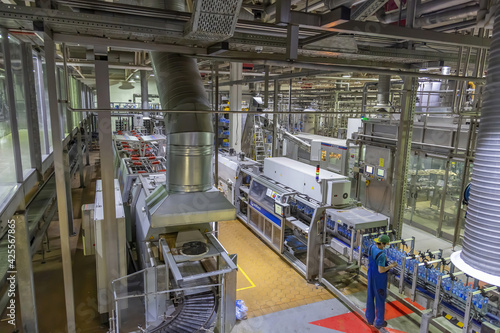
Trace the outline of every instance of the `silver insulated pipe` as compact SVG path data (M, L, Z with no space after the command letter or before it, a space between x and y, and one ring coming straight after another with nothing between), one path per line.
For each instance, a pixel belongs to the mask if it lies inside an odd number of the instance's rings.
M167 113L165 117L165 131L167 139L166 157L167 161L167 180L166 187L168 192L194 192L207 191L213 187L212 172L212 161L214 138L212 119L210 114L181 112L177 113ZM162 108L169 110L190 111L210 110L210 106L195 59L176 54L161 52L151 52L151 59L157 83Z
M389 75L379 75L378 87L377 100L377 106L380 107L387 107L389 104L390 97L391 81L391 76Z
M472 268L497 277L500 276L500 149L500 114L499 110L500 100L500 10L496 10L492 41L489 55L488 72L482 108L478 138L471 184L471 190L465 225L465 231L463 239L463 249L457 262L463 261ZM467 271L457 265L461 270Z
M192 192L200 192L209 190L213 187L212 172L212 161L214 138L212 119L210 114L181 112L179 113L167 113L164 119L167 142L166 152L167 166L166 188L169 193ZM211 109L195 59L178 54L163 52L150 52L151 59L159 94L160 102L163 108L168 110L191 111L209 110ZM165 9L179 11L187 11L185 0L165 0Z

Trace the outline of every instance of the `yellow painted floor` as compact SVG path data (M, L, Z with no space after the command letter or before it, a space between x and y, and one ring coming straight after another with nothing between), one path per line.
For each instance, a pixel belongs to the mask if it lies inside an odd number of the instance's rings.
M219 223L219 239L229 253L237 253L237 261L240 269L237 278L237 299L244 300L248 310L247 314L249 318L255 317L299 306L334 298L332 294L323 287L307 283L302 275L293 269L288 263L261 241L258 237L239 221L235 220Z

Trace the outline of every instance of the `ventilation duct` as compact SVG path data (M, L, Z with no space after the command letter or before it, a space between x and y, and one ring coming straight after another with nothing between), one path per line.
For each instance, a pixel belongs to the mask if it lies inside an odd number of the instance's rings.
M445 23L449 21L455 21L472 17L476 16L479 9L479 5L471 5L473 6L462 7L458 7L450 8L450 10L445 11L433 14L426 15L422 17L415 20L415 27L420 27L433 25L438 24Z
M354 0L324 0L324 5L330 10L336 9L337 8L341 6L345 6L350 8L355 3L360 1Z
M233 35L241 8L242 0L199 0L194 2L194 9L190 19L186 26L184 33L185 38L207 42L216 42L223 41L229 38Z
M438 11L446 9L455 6L461 5L470 2L470 0L435 0L431 1L428 1L416 7L416 17L421 15ZM386 14L383 6L376 14L377 18L381 23L388 24L398 22L399 18L399 10ZM406 8L401 11L401 19L406 19L406 12L407 14Z
M488 283L500 286L500 235L500 170L498 166L500 162L500 115L498 108L500 101L500 10L496 9L492 41L489 56L488 72L483 104L471 183L471 189L463 240L463 250L452 254L451 260L458 268L471 276Z
M379 81L377 87L378 87L377 100L377 109L383 109L378 111L386 111L389 107L390 94L391 84L391 76L389 75L379 75Z
M130 82L126 81L122 81L122 83L120 87L119 85L119 89L126 90L134 89L134 85Z
M211 114L201 113L179 112L181 113L168 113L165 117L165 130L167 137L167 192L190 192L205 191L213 187L211 163L213 151L214 136ZM169 110L190 111L197 111L210 110L210 105L208 101L195 59L176 54L157 52L152 52L151 57L157 83L162 108Z
M213 185L212 162L212 157L214 153L214 132L211 113L195 113L189 111L206 111L211 109L195 59L178 54L162 52L151 52L151 59L159 94L160 102L163 109L180 112L169 113L165 114L165 132L167 140L166 155L166 183L164 187L158 187L150 197L148 203L151 225L156 228L172 224L192 224L215 221L235 219L235 209ZM185 11L185 4L183 0L165 2L166 9L181 11ZM212 2L200 0L196 3Z

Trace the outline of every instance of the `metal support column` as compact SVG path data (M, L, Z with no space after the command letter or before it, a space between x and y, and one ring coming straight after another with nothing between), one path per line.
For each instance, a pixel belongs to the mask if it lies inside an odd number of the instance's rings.
M85 152L86 162L86 166L89 166L90 164L90 148L91 144L90 131L90 113L88 113L86 118L84 122L85 138L84 137L85 142L85 146L86 148Z
M219 158L218 160L219 146L219 113L214 113L214 121L215 125L214 130L215 138L214 143L215 159L214 170L215 168L214 179L214 186L218 189L219 179L218 181L219 171L218 164ZM219 111L219 104L220 100L219 91L219 66L218 62L214 62L212 67L215 67L215 78L213 81L215 84L214 108L215 110ZM214 225L214 232L217 238L219 237L219 222L215 220Z
M440 215L438 227L436 232L436 236L440 238L442 235L442 226L444 221L445 211L446 196L448 187L449 174L451 163L450 159L448 159L446 163L446 168L443 187L442 188L441 198ZM459 132L456 134L459 135Z
M31 167L37 170L38 179L41 179L42 167L41 144L40 146L39 124L35 85L33 63L31 45L30 43L21 43L21 49L24 87L24 91L26 100L27 124L29 145L30 149Z
M100 112L98 115L98 123L101 169L102 188L103 196L104 221L102 229L104 242L104 250L103 259L106 267L107 295L107 303L109 314L113 309L113 298L111 282L120 277L120 268L117 254L120 253L118 241L118 227L116 221L114 182L113 156L112 143L111 116L110 112ZM94 50L95 54L96 86L98 108L107 109L110 107L109 74L107 48L96 45Z
M65 295L67 325L69 333L75 333L75 313L73 287L73 281L71 257L71 252L69 240L68 213L72 215L72 212L67 212L67 202L71 200L71 192L68 192L65 183L63 155L63 135L61 123L63 118L59 111L56 87L55 43L49 33L50 29L45 26L44 37L44 49L46 60L47 82L50 114L52 134L55 173L60 235Z
M63 57L63 71L62 75L63 79L64 83L59 81L59 88L60 93L59 95L61 100L66 101L60 104L64 113L66 114L66 129L71 137L71 131L73 128L73 114L68 110L67 106L74 107L78 107L75 105L77 101L72 99L70 85L70 81L68 68L67 63L67 50L66 46L63 42L61 46Z
M291 123L292 99L292 91L293 79L290 78L289 81L289 85L288 104L288 112L289 112L287 116L288 122L288 126L287 130L291 132L293 132L293 130L291 127Z
M412 136L416 98L416 94L418 83L416 78L405 77L404 83L401 115L398 134L398 138L396 154L395 169L393 185L393 202L391 223L392 229L396 231L396 239L401 238L403 223L404 210L406 202L406 189L408 173L408 167L411 151Z
M278 148L277 141L278 139L277 132L279 120L279 115L275 113L274 115L273 113L273 131L272 152L272 157L274 157L278 156L278 151L277 153ZM273 112L277 112L278 110L279 87L279 82L278 80L274 80L274 87L273 108Z
M299 40L299 26L297 25L289 24L287 27L287 41L286 54L286 58L288 61L292 61L297 60L298 56Z
M215 147L215 162L214 169L215 167L214 182L215 186L218 187L218 160L219 142L219 138L218 134L219 134L218 128L219 122L219 113L215 113L214 121L215 123L214 131L215 137L214 143ZM215 82L215 94L213 106L216 111L219 111L219 73L218 64L219 63L215 62L215 80L212 82Z
M86 157L86 166L90 165L90 157L89 155L91 143L91 122L92 114L91 112L87 112L84 124L85 134ZM92 108L92 101L91 97L92 93L91 89L87 86L86 87L86 100L87 108L90 109Z
M36 308L34 282L33 274L31 249L29 235L29 228L27 223L26 212L22 211L15 214L13 218L15 222L16 238L17 240L15 249L16 251L16 263L17 277L20 306L21 310L22 324L24 332L38 332L37 313Z
M148 75L147 71L141 69L140 73L140 77L141 99L141 105L143 110L148 110L149 108L148 86ZM147 127L147 133L148 131L151 135L152 134L153 130L153 120L149 122L150 125L148 129ZM143 116L145 117L149 117L150 113L148 112L143 112Z
M264 95L264 103L263 107L266 108L270 107L269 106L268 99L269 101L269 78L270 66L265 66L265 76Z
M140 77L141 97L141 101L142 109L147 110L149 109L148 92L148 72L145 70L141 70L140 73Z
M84 182L84 165L83 161L82 140L82 134L81 132L83 128L84 127L80 126L77 129L77 154L78 164L80 184L80 188L84 188L85 187Z
M6 84L6 95L9 108L9 115L14 158L15 166L16 182L21 183L24 181L20 147L20 142L18 128L14 87L14 80L12 70L8 32L6 29L0 29L0 33L2 38L2 43L4 60Z
M231 113L229 116L230 121L229 126L230 126L229 135L229 147L234 148L236 152L241 152L241 139L243 130L242 125L242 114L235 114ZM242 102L242 84L234 84L230 86L230 94L229 98L230 102L230 111L240 111ZM237 81L242 80L242 63L230 63L230 81Z

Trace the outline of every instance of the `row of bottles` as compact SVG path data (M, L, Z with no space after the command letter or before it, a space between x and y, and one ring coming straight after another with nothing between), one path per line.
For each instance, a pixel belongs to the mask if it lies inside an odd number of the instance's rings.
M351 239L352 235L353 231L354 232L354 236L356 236L355 234L356 232L350 229L349 228L346 224L342 225L339 224L338 227L337 232L342 236L348 239Z
M356 239L356 231L349 228L346 224L341 224L343 225L338 225L337 231L339 235L340 235L347 239L351 239L353 232ZM326 222L327 226L327 228L331 230L335 230L336 222L334 221L328 217Z
M459 280L452 282L451 278L442 279L441 286L444 290L451 293L455 297L464 301L466 300L469 292L473 292L479 289L474 288L472 283L466 284ZM436 286L439 277L447 274L446 272L442 272L437 268L432 265L428 267L422 266L418 266L418 271L417 275L419 280L423 280L432 285ZM395 247L391 247L385 250L387 255L387 260L390 262L396 262L400 265L402 265L403 259L409 255L407 253ZM480 293L473 296L472 304L479 309L486 308L488 304L488 297L484 297ZM415 264L421 262L418 257L415 259L408 259L405 264L406 270L410 275L413 274L414 270ZM365 237L363 240L363 248L367 250L374 243L372 239Z
M394 247L390 247L390 248L386 250L387 257L389 261L398 263L398 265L402 265L403 258L407 256L407 253L404 251L399 250L399 249ZM408 264L406 266L408 269Z
M307 215L312 217L313 213L314 213L314 209L300 202L297 202L296 207L297 205L297 209Z

